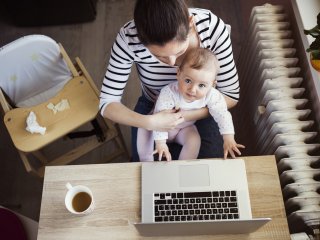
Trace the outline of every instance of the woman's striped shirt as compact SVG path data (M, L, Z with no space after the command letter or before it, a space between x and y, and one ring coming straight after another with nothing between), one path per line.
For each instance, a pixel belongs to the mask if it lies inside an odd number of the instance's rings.
M156 57L152 55L148 48L141 44L137 36L137 32L134 21L132 20L121 28L118 34L111 50L111 54L108 67L103 82L100 95L100 109L102 114L107 105L112 102L120 102L133 64L136 64L137 70L141 83L143 94L151 101L155 101L161 89L169 83L176 81L176 68L161 62ZM227 96L235 100L239 100L239 87L238 76L233 56L232 47L229 33L224 22L209 10L192 8L188 11L194 16L194 20L200 41L200 47L210 49L216 56L220 65L220 70L217 77L217 89Z

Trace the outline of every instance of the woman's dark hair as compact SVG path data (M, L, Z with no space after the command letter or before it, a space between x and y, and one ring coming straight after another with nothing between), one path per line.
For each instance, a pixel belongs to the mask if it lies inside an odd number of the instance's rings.
M134 11L134 19L140 41L145 45L153 44L162 46L169 42L173 40L181 41L185 41L189 32L189 15L188 8L184 0L137 0Z

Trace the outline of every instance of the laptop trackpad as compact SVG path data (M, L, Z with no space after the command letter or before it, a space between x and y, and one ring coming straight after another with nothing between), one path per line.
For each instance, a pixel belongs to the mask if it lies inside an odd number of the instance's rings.
M197 164L194 164L190 165L183 165L179 166L179 183L180 187L191 187L208 186L210 185L209 168L210 167L206 164L202 164L196 165Z

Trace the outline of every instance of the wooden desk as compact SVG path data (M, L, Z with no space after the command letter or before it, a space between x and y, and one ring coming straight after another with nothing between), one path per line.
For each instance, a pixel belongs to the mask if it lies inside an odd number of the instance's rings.
M116 164L80 165L68 166L54 166L46 167L45 174L38 236L38 240L53 239L51 240L63 239L70 240L74 239L79 240L112 239L142 239L132 224L134 222L140 221L140 183L141 163L119 163ZM214 235L182 237L176 237L171 239L230 239L239 240L243 239L266 240L277 239L281 240L290 239L289 233L275 160L273 156L262 156L258 157L243 157L246 163L247 175L249 186L253 217L271 217L272 221L256 232L249 235ZM96 205L95 210L90 215L82 216L74 216L67 211L64 204L64 199L66 192L65 184L69 182L74 185L82 184L88 186L93 192ZM168 239L168 237L164 237L159 239Z

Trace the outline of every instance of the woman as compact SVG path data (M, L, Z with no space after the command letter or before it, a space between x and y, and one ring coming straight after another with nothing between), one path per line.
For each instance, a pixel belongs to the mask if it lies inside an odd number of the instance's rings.
M138 158L136 147L137 127L158 131L168 131L173 129L179 124L185 121L192 121L197 120L196 125L202 140L198 158L223 157L222 139L217 126L212 117L209 116L207 107L199 110L177 112L173 110L160 112L152 115L146 115L152 111L155 101L161 89L169 83L176 81L176 70L184 56L190 49L201 47L210 49L218 58L220 69L217 78L217 89L224 95L228 108L235 106L239 97L239 86L238 77L233 57L232 48L229 34L223 21L209 11L202 9L189 9L183 0L137 0L134 12L134 19L122 27L111 50L111 55L108 67L101 90L100 110L103 116L121 124L132 126L132 159L137 162ZM134 111L121 104L121 98L133 63L136 63L143 94L139 99Z

